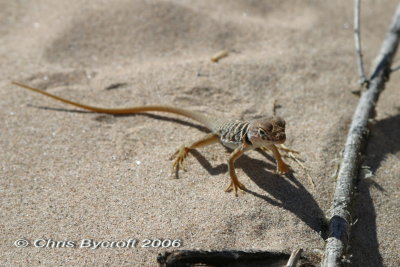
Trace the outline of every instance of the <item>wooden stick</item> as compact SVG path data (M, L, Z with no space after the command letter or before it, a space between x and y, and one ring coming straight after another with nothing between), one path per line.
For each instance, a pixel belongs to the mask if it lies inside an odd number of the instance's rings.
M360 0L354 0L354 36L355 44L357 59L357 66L359 77L359 82L361 86L365 86L368 87L368 81L365 74L361 45L360 28Z
M301 249L297 249L293 251L286 265L286 267L295 267L300 258L303 251L303 249L299 248Z
M220 51L213 56L212 55L211 61L213 62L217 62L221 59L228 56L229 55L229 51L225 50L221 50L223 51Z
M322 267L333 267L340 266L346 254L351 223L351 201L353 193L353 186L358 174L359 169L361 152L367 143L368 131L367 124L369 118L373 117L375 106L381 92L384 88L385 83L388 79L390 74L390 68L400 40L400 4L399 4L390 26L389 31L383 43L375 64L373 75L371 76L369 89L365 91L362 94L355 112L353 118L348 134L338 175L331 217L329 225L330 235L327 241Z
M397 66L391 69L391 72L396 72L394 71L400 70L400 65Z

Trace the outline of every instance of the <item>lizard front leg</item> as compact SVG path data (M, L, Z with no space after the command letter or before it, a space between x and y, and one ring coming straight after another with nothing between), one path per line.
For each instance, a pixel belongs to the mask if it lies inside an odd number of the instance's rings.
M228 169L231 180L231 184L229 186L226 190L226 192L230 192L233 190L235 194L235 196L238 196L238 189L241 190L245 190L245 186L239 182L235 171L234 162L244 153L243 148L244 147L240 146L234 150L231 154L228 161Z
M186 170L183 165L184 160L187 156L190 150L206 146L210 144L216 143L219 141L219 137L217 134L211 133L203 137L203 138L188 145L184 145L173 154L171 158L175 158L175 160L173 164L173 170L178 172L179 168L181 168L186 171Z
M274 144L270 144L272 145L267 145L266 148L272 151L273 155L277 162L277 173L280 174L284 174L288 172L289 170L289 168L287 164L283 161L281 156L277 148Z

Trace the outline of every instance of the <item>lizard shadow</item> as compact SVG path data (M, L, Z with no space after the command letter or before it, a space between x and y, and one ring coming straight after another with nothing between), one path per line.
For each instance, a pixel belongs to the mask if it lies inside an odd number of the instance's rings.
M212 166L210 162L199 152L195 149L193 149L189 152L193 155L203 168L207 170L210 175L217 175L225 173L228 175L227 173L228 171L228 167L227 163L220 164L216 166ZM233 150L229 148L225 147L221 144L217 144L215 145L220 145L220 147L225 148L226 152L227 152L226 156L226 160L228 160L229 156L229 155ZM265 162L266 165L268 165L268 168L273 169L274 165L273 164L269 164ZM242 155L242 157L247 157L246 155ZM271 157L270 158L271 160L275 160ZM250 157L249 160L253 160ZM267 157L270 155L266 155Z
M274 173L276 166L257 159L253 159L247 156L242 157L237 160L237 167L241 168L259 187L270 195L270 196L251 191L252 190L246 189L245 191L265 201L270 204L290 211L317 233L325 240L327 237L327 232L328 228L325 220L325 216L322 210L311 194L295 176L292 172L283 176ZM260 150L260 152L274 163L273 157Z
M322 210L311 194L307 190L296 178L291 172L283 177L274 173L276 167L275 163L271 163L264 161L252 158L244 154L236 162L236 168L241 168L258 186L273 197L257 193L247 189L245 191L250 194L262 199L272 205L280 207L289 211L294 214L316 232L324 239L328 238L327 234L328 226L325 220L325 216ZM223 164L213 167L205 157L195 150L191 150L191 153L198 161L211 175L215 175L228 172L227 164ZM263 151L259 150L260 153L272 162L275 162L274 158ZM229 148L227 151L231 151Z
M116 117L124 117L141 116L145 116L156 120L160 120L177 123L183 125L195 128L202 132L207 133L211 131L207 128L199 124L183 120L178 118L174 118L166 116L153 114L149 113L143 113L121 114L110 114L95 112L84 110L71 109L57 108L53 108L49 107L41 106L28 105L28 106L35 107L39 109L56 111L73 113L96 114L109 116Z
M216 166L212 166L210 162L199 152L196 150L194 149L189 152L193 155L203 168L207 170L210 175L216 175L224 173L227 173L228 169L227 164L220 164Z
M32 107L43 110L47 110L56 111L72 113L93 113L93 112L85 110L70 109L60 108L55 108L43 106L38 106L30 104L27 104L28 107Z

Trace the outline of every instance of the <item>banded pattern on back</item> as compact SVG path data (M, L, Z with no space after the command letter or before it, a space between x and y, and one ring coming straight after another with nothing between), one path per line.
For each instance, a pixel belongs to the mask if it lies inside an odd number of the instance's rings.
M243 138L246 137L249 125L249 122L246 122L237 120L235 121L228 121L221 124L216 132L220 137L221 142L226 146L231 148L235 148L241 144L243 143Z

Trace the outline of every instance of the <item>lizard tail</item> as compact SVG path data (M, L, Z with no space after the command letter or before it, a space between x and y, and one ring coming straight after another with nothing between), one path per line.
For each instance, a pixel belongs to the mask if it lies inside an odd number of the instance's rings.
M23 88L36 92L65 103L87 110L94 112L100 113L113 114L115 115L120 114L132 114L153 111L164 112L176 114L193 119L194 120L201 123L207 127L213 130L214 126L211 119L207 116L199 113L184 109L161 105L142 106L127 108L104 108L87 105L72 101L52 94L40 89L36 88L17 82L12 81L12 84L16 85Z

